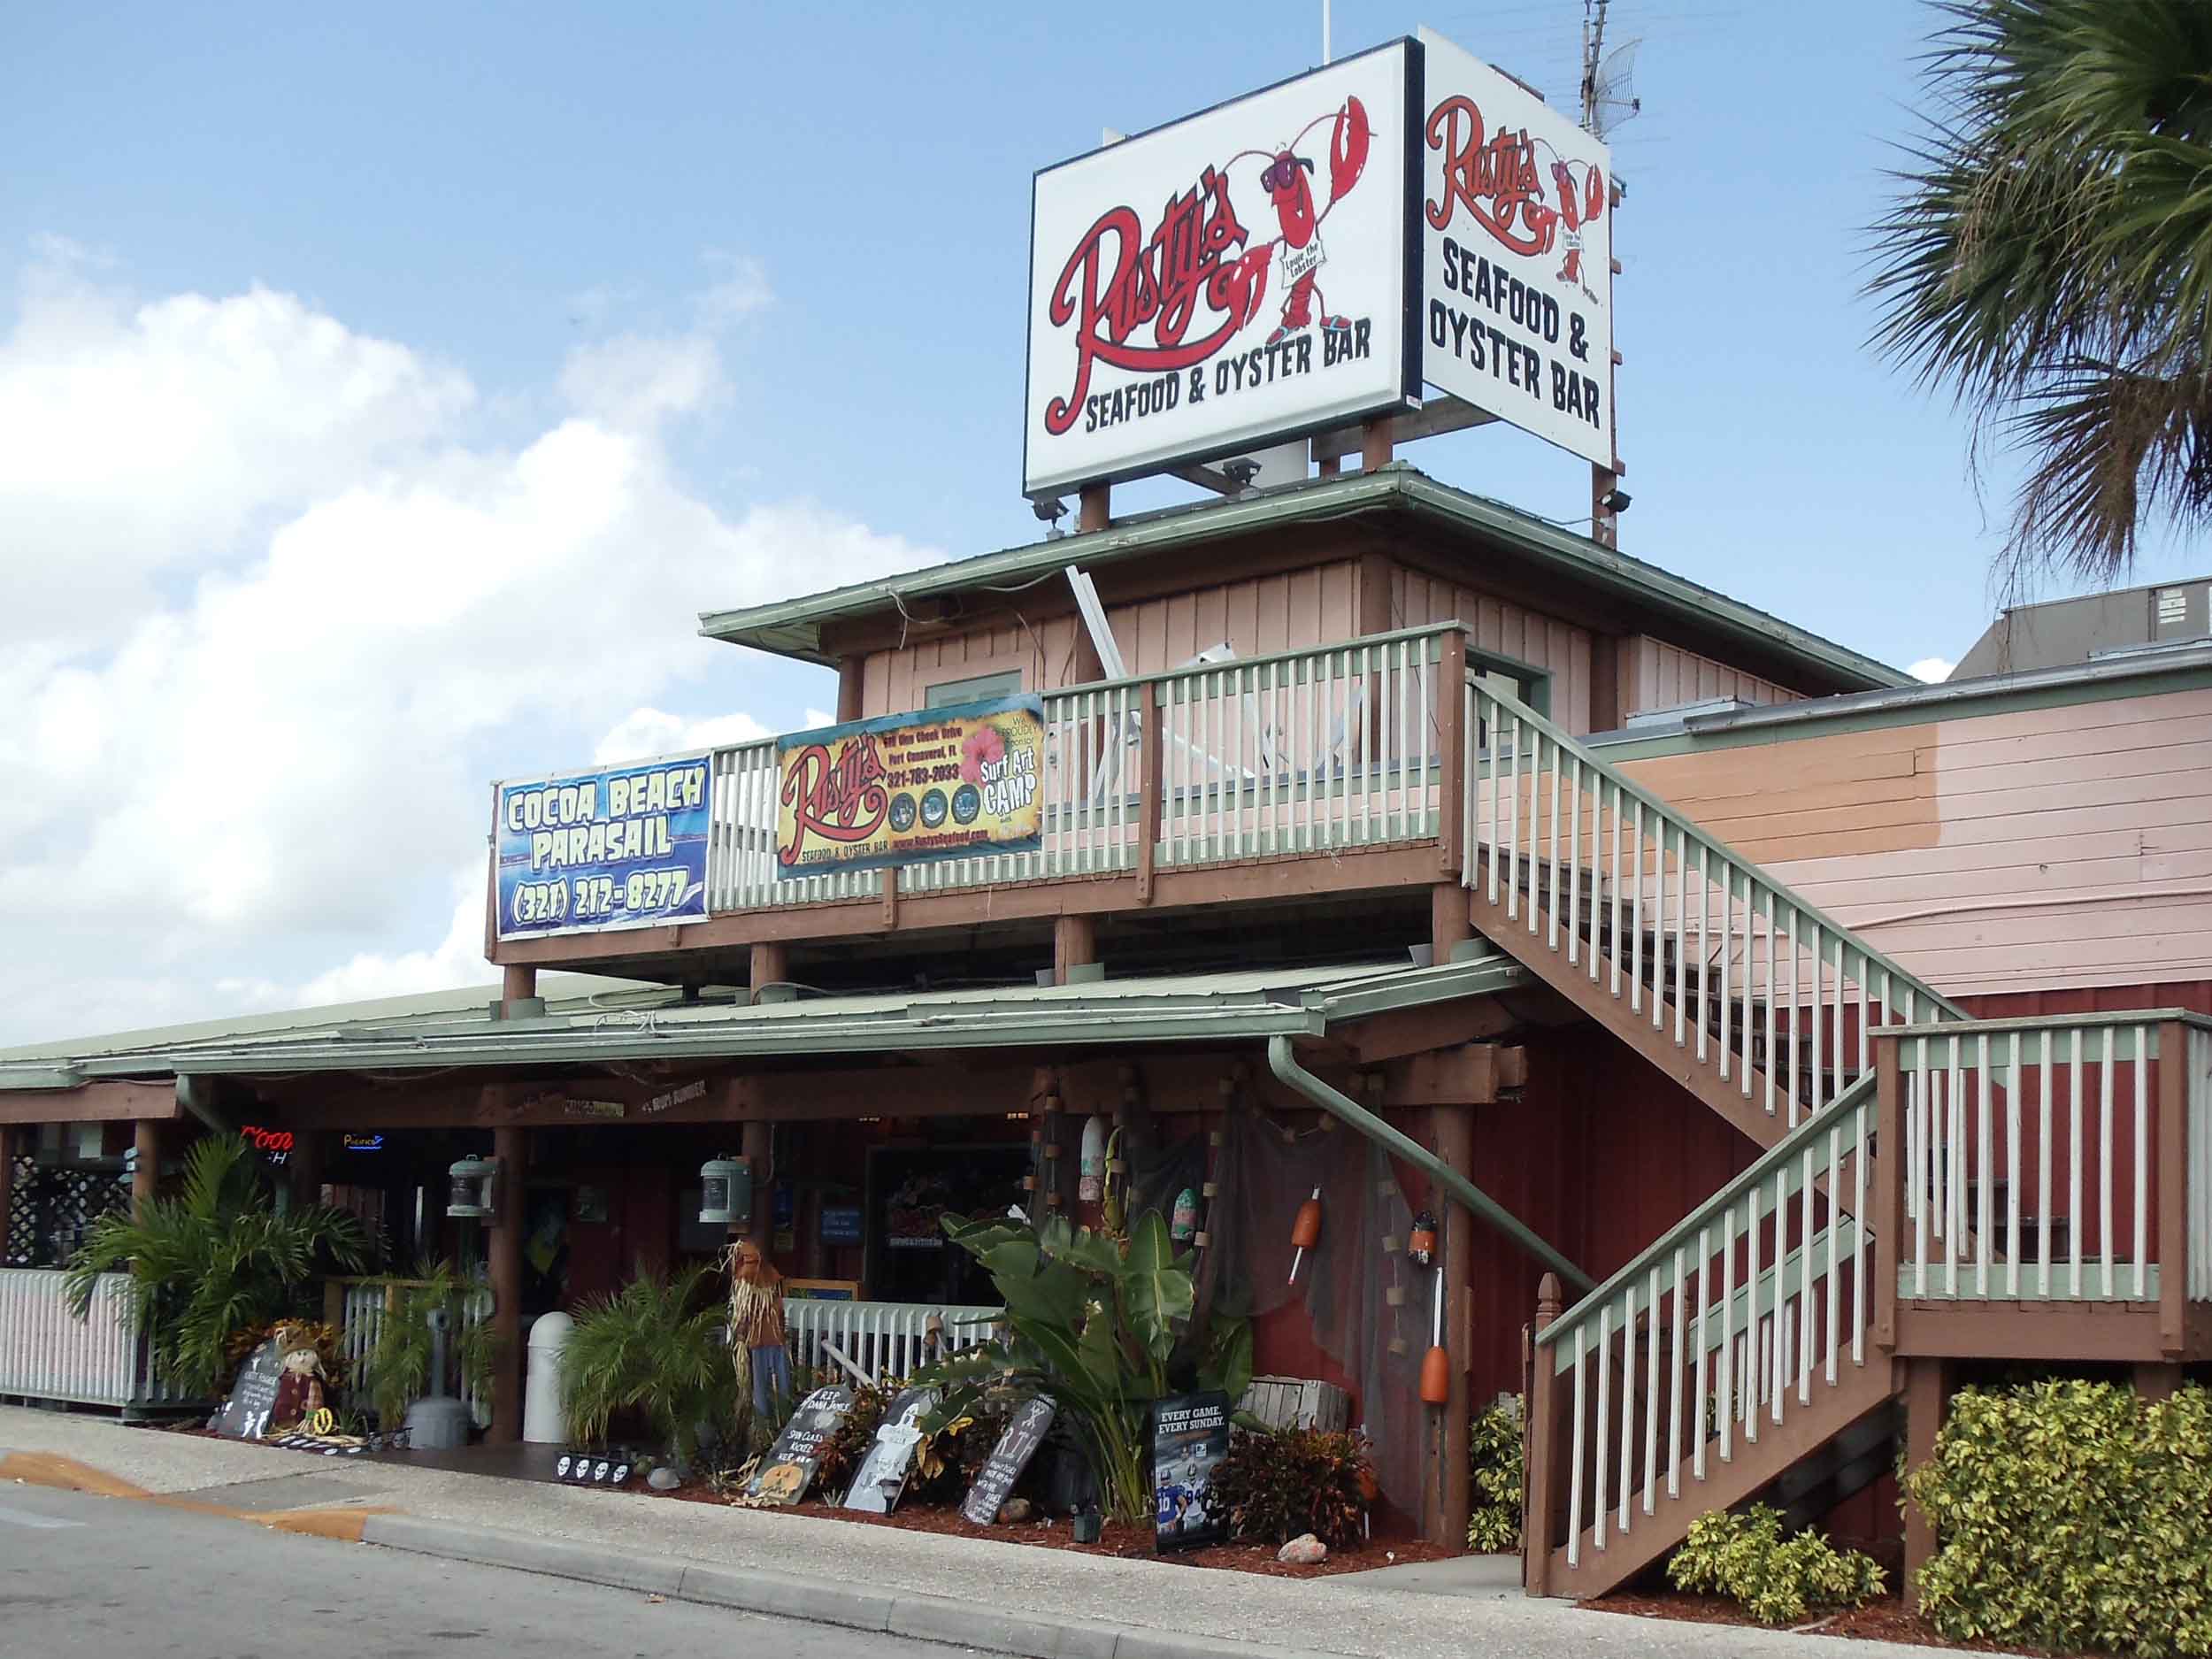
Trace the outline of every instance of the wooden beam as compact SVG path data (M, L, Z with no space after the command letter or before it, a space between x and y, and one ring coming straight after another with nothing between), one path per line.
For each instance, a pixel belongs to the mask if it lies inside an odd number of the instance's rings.
M1896 1351L1900 1356L1967 1359L2013 1359L2042 1362L2159 1362L2167 1358L2159 1329L2159 1306L2153 1302L1916 1302L1900 1298L1896 1323Z
M0 1091L0 1123L31 1125L49 1123L104 1122L173 1119L180 1114L172 1081L146 1082L127 1079L107 1079L87 1083L73 1089Z
M522 1128L508 1126L494 1131L494 1153L499 1164L495 1196L495 1211L488 1241L490 1285L494 1298L492 1320L495 1344L492 1420L485 1438L493 1444L519 1443L523 1352L521 1340L522 1263L524 1221L524 1189L526 1178L526 1137Z
M1525 1075L1525 1050L1472 1042L1453 1048L1414 1054L1388 1063L1384 1067L1384 1104L1395 1108L1470 1106L1494 1103L1498 1098L1503 1074Z
M1236 863L1157 872L1152 904L1141 903L1136 875L1057 879L961 890L903 894L897 906L897 931L917 933L974 930L1017 920L1143 910L1156 912L1428 887L1436 879L1434 837L1384 849L1282 855ZM733 952L764 941L822 942L882 934L886 930L879 900L864 900L732 913L670 930L677 953L714 950ZM666 958L667 949L643 949L639 935L618 933L503 941L498 960L606 972L617 964Z
M1478 996L1385 1013L1331 1027L1331 1035L1351 1060L1362 1064L1371 1064L1424 1051L1449 1048L1469 1042L1499 1036L1514 1030L1520 1022L1493 996Z

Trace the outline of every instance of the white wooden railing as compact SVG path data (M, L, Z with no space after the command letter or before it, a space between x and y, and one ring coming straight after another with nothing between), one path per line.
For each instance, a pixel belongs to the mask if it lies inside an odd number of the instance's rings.
M841 1376L872 1384L903 1378L932 1360L987 1341L1002 1309L948 1304L787 1299L785 1304L787 1341L795 1363L820 1377Z
M2185 1273L2190 1300L2212 1300L2212 1023L2168 1010L2136 1010L1913 1028L1893 1036L1904 1149L1898 1294L1917 1300L2161 1302L2169 1273Z
M84 1319L75 1318L64 1294L65 1275L59 1269L0 1269L0 1396L117 1408L126 1411L186 1403L184 1397L154 1374L146 1337L131 1309L125 1274L101 1274Z
M1046 694L1041 849L905 865L897 872L901 892L922 892L1133 871L1149 837L1161 868L1423 840L1439 833L1444 739L1436 715L1445 642L1459 625L1449 622L1328 646L1210 664ZM714 750L708 887L710 910L720 912L880 897L881 870L780 878L775 855L779 780L772 738Z
M1588 979L1707 1064L1783 1128L1833 1101L1870 1066L1872 1031L1892 1024L1964 1018L1961 1009L1646 789L1640 788L1524 703L1470 675L1465 695L1464 880L1527 935L1586 972Z
M403 1292L420 1282L381 1279L331 1280L343 1288L340 1320L340 1348L349 1388L361 1388L364 1365L377 1340L388 1311L397 1308ZM489 1321L495 1308L492 1290L481 1286L467 1291L462 1298L462 1328L472 1330ZM464 1374L460 1379L460 1396L479 1429L489 1426L492 1402L488 1393L479 1391ZM357 1403L366 1406L366 1394L358 1394ZM449 1363L456 1363L449 1350Z
M1739 1440L1755 1446L1852 1368L1866 1365L1874 1304L1871 1238L1856 1218L1867 1213L1870 1157L1877 1119L1876 1079L1870 1073L1813 1114L1632 1262L1539 1333L1537 1362L1562 1380L1540 1393L1540 1416L1557 1408L1569 1413L1565 1548L1570 1569L1580 1564L1586 1540L1598 1550L1655 1515L1662 1493L1671 1500L1708 1478L1709 1459L1732 1460ZM1533 1424L1532 1437L1555 1432L1548 1420Z

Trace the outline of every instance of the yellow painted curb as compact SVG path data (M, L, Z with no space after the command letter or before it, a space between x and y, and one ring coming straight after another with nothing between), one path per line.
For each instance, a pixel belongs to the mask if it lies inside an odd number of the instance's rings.
M254 1523L276 1531L359 1542L369 1516L396 1512L387 1506L269 1511L247 1509L155 1493L81 1462L54 1454L11 1453L0 1457L0 1481L13 1480L33 1486L142 1502L169 1509Z

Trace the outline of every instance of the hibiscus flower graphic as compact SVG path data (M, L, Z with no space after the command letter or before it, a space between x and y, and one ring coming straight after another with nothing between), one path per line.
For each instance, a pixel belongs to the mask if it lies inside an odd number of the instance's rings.
M979 784L983 780L983 770L986 765L994 765L1002 761L1005 755L1005 738L998 726L986 724L973 728L963 741L961 772L963 781Z

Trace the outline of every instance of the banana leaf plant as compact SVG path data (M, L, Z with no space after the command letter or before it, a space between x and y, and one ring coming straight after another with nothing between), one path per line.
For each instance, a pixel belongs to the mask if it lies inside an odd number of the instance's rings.
M1034 1231L1000 1221L943 1217L948 1237L988 1270L1005 1309L1001 1336L949 1357L913 1378L944 1391L926 1429L979 1412L993 1400L1038 1392L1050 1397L1091 1460L1109 1517L1141 1525L1153 1511L1148 1459L1151 1402L1188 1388L1220 1388L1237 1402L1251 1379L1253 1338L1247 1320L1217 1316L1204 1331L1192 1330L1195 1302L1192 1255L1176 1253L1167 1225L1156 1210L1136 1220L1126 1240L1073 1226L1063 1217L1050 1216Z

